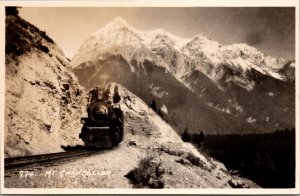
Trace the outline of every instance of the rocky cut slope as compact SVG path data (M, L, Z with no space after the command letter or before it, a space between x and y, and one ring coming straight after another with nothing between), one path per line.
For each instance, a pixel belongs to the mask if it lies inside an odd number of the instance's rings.
M81 104L82 99L81 97L82 91L72 73L69 62L57 44L42 31L19 17L16 13L12 13L7 10L6 17L5 74L5 145L5 157L53 152L62 150L60 145L71 145L79 142L78 135L80 128Z
M270 132L279 129L295 127L295 61L273 58L246 44L236 44L224 46L213 40L209 39L202 35L198 35L190 39L184 39L173 35L163 30L145 31L136 30L119 16L105 26L89 36L83 44L72 60L73 71L78 78L79 83L87 90L97 85L115 81L126 87L148 103L154 99L159 110L162 106L169 113L164 116L170 124L182 131L187 125L191 131L202 129L207 133L233 133Z

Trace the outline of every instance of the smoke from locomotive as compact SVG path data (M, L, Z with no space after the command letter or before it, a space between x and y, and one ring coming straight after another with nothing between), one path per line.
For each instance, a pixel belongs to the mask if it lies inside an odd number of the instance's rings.
M117 146L123 139L123 124L124 122L123 113L118 104L112 103L107 97L99 96L99 90L95 88L94 92L92 91L88 106L87 105L88 118L81 118L81 122L83 125L81 132L79 136L84 142L85 146L89 148L107 148Z

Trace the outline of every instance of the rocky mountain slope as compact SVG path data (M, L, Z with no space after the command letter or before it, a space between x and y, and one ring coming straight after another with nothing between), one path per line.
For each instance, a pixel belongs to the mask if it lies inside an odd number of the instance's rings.
M5 83L6 87L5 96L5 156L19 156L31 154L50 153L48 152L62 151L60 145L71 145L80 142L78 138L78 134L80 130L80 123L82 99L82 89L78 85L77 80L71 72L70 63L56 43L43 32L38 29L15 14L10 14L6 16L6 26Z
M87 90L99 84L103 84L114 81L123 85L147 102L155 101L160 109L163 105L169 113L163 116L171 124L179 130L187 126L192 132L202 129L207 133L233 133L268 132L295 126L295 65L294 61L273 58L246 44L236 44L224 46L200 34L190 39L184 39L173 35L163 30L145 31L136 30L120 17L118 17L96 32L88 37L72 60L73 71L78 78L79 83Z
M14 176L7 178L5 182L7 187L37 187L50 188L54 187L59 188L220 188L243 187L259 187L247 180L231 176L224 166L224 165L198 152L195 147L188 143L183 142L174 130L164 121L145 103L142 100L122 86L115 83L110 83L103 86L97 87L98 92L102 92L113 102L113 97L116 92L121 99L119 103L125 117L124 122L124 139L117 147L111 150L107 150L100 154L90 157L84 158L66 163L62 165L44 168L40 168L33 171L42 173L50 169L56 174L50 178L44 175L37 174L33 179L21 180ZM98 171L99 175L88 175L87 171Z

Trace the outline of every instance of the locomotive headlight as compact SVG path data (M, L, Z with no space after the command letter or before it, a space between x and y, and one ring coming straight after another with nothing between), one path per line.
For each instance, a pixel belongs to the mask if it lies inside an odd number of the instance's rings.
M97 116L98 115L106 115L108 112L106 107L102 106L96 111Z
M97 106L93 108L92 115L94 120L98 121L102 121L107 119L106 118L108 117L108 108L104 105L97 105Z

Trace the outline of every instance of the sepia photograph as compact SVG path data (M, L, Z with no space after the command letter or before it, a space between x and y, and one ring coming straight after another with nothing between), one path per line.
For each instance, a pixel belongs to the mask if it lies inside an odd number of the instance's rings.
M83 3L77 2L1 2L1 40L1 64L1 193L134 193L227 193L240 194L299 193L299 80L299 56L298 1L276 1L261 4L256 1L237 1L231 6L220 4L180 3L140 3L135 5L136 1L117 1L113 3L103 1Z

